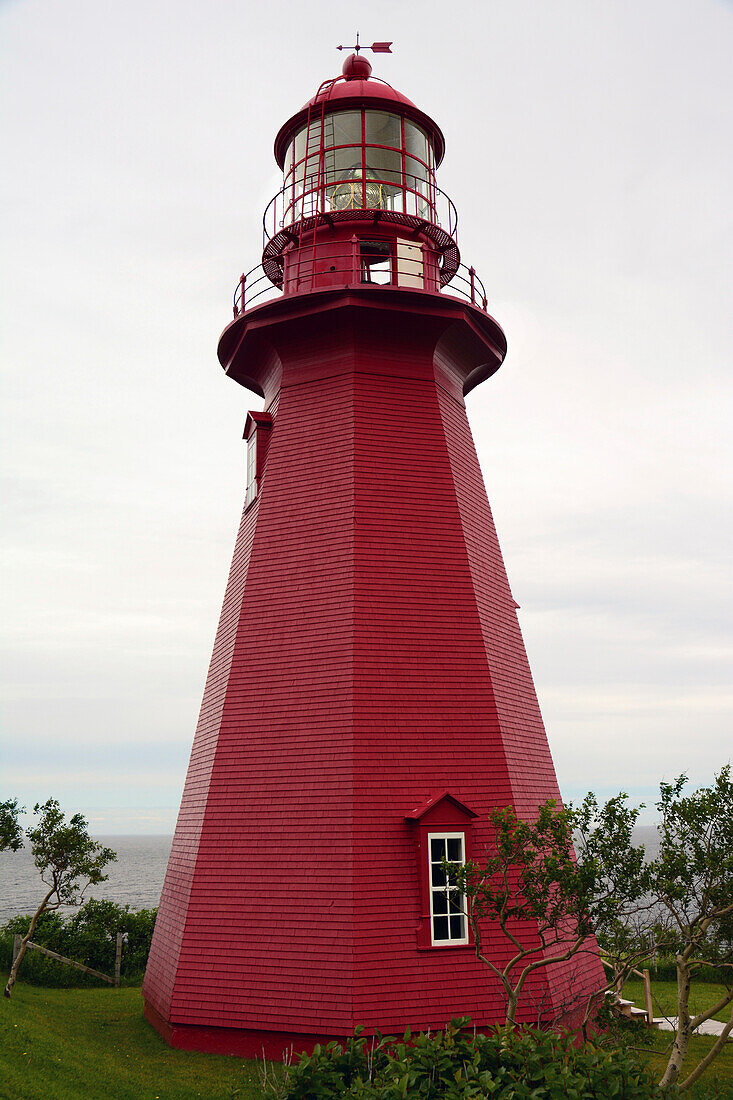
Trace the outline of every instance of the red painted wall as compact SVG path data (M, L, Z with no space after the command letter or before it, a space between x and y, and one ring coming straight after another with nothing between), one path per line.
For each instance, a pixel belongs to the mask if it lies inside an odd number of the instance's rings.
M346 1034L358 1023L386 1030L442 1026L453 1014L469 1014L479 1026L502 1017L500 991L468 947L417 950L417 926L420 913L414 830L404 815L435 792L447 789L480 816L473 827L473 846L480 851L487 808L512 802L522 814L559 791L461 396L461 367L442 321L379 307L373 295L369 304L337 307L326 318L274 325L269 331L267 406L276 413L259 497L242 519L143 991L147 1002L167 1025L248 1029L283 1033ZM538 977L524 1017L531 1021L542 998L556 1006L601 984L599 966L584 961L557 974L550 992ZM487 942L498 959L506 956L505 944L488 929ZM224 1038L216 1049L242 1049Z

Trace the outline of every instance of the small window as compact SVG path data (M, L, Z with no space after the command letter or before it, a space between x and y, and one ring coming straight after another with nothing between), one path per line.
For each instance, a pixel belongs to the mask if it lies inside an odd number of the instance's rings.
M246 475L246 485L245 508L254 500L257 493L257 479L256 475L257 469L257 431L255 428L252 432L247 442Z
M459 864L465 864L465 834L457 833L429 833L428 840L431 940L434 946L468 943L468 924L466 914L465 896L451 880L443 865L444 860Z
M389 241L362 241L360 245L361 279L362 283L373 283L383 285L392 283L391 245Z

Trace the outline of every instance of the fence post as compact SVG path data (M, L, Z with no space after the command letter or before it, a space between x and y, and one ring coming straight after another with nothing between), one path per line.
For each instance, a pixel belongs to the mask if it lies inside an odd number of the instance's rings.
M648 969L644 969L643 974L645 1001L645 1005L648 1025L652 1027L654 1020L654 1015L651 991L650 975Z
M12 963L11 965L14 965L20 951L22 937L19 933L14 936L13 948Z
M123 938L123 933L118 931L116 938L116 945L115 968L114 983L116 988L120 986L121 966L121 961Z

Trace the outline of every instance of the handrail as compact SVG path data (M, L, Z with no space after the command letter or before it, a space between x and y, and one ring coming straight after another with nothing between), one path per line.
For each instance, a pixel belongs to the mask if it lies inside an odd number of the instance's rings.
M412 184L370 177L366 182L366 189L362 177L347 177L318 182L316 186L302 186L317 178L310 176L301 181L302 190L296 194L291 186L281 188L268 203L263 214L263 244L264 248L278 234L296 225L301 219L326 214L337 214L341 208L332 204L337 189L350 185L356 193L361 187L362 201L348 209L378 210L406 214L442 228L455 240L458 229L458 215L455 205L448 195L434 183L416 175L406 174L403 178ZM387 198L402 199L403 209L364 204L364 193L370 185L378 189L381 197L384 189L394 189L390 195L385 191Z
M386 279L372 279L358 266L359 261L351 250L338 253L329 253L327 269L316 268L313 255L300 258L288 276L288 288L284 291L273 282L260 263L241 276L234 293L233 312L235 320L251 308L255 302L266 295L270 299L283 295L287 297L316 290L363 289L374 287L390 290L411 289L426 293L447 293L464 299L483 312L487 312L487 296L485 286L473 267L461 264L449 283L441 287L437 267L430 271L428 265L410 257L404 257L401 262L397 257L392 257Z

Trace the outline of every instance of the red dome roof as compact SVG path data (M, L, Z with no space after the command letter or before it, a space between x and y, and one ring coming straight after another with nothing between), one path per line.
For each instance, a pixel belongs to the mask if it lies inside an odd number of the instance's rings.
M309 110L316 105L319 109L323 103L327 114L331 111L362 106L374 109L391 110L416 122L427 131L434 145L436 165L440 164L444 155L445 141L442 132L435 122L415 105L411 100L385 82L374 78L364 79L340 76L331 81L326 81L298 113L290 118L281 128L276 137L274 148L276 161L282 169L288 144L293 135L307 120ZM351 57L343 67L346 72Z
M386 82L374 78L362 79L348 79L336 78L336 82L315 95L304 105L303 110L324 100L328 103L354 99L375 98L381 99L390 104L398 104L409 107L416 111L419 110L413 102Z

